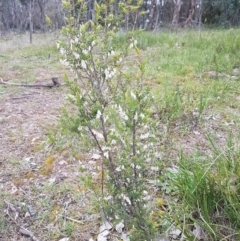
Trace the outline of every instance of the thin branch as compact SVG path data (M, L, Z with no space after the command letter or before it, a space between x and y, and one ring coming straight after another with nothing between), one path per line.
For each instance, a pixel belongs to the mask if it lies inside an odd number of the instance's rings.
M30 237L32 241L41 241L35 237L33 232L32 232L25 228L19 225L16 221L16 220L13 219L9 213L9 208L12 211L16 211L16 210L13 204L9 203L8 201L4 200L5 205L6 203L7 209L7 214L8 216L18 228L19 233L27 237Z

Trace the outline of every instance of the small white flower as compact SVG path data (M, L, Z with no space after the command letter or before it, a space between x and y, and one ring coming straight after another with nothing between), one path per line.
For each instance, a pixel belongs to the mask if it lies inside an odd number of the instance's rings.
M131 90L130 94L132 98L136 100L136 96Z
M108 79L110 79L110 72L108 68L106 70L105 68L104 74L105 72L105 77L106 81Z
M97 111L96 119L100 119L100 118L102 114L100 110Z
M83 52L82 53L86 55L87 55L89 51L85 49L81 51Z
M81 66L84 70L85 69L87 68L86 61L82 60L81 61Z
M151 169L153 171L159 171L159 167L154 166L156 167L152 166Z
M115 170L118 172L122 171L121 170L121 167L117 167Z
M107 116L104 117L104 122L106 122L109 118L108 114Z
M75 37L74 42L77 43L79 42L79 38Z
M92 48L95 44L95 41L93 40L91 44Z
M105 158L109 158L109 151L105 151L103 154L103 155Z
M62 60L61 58L60 63L66 66L69 66L71 64L65 59Z
M146 134L141 134L140 137L141 140L147 139L150 135L149 133L144 133Z
M114 68L111 73L112 77L113 76L115 75L117 71L116 68Z
M104 197L104 200L107 201L111 200L112 198L111 194L110 196Z
M141 166L137 165L136 164L136 169L140 170L141 168Z
M119 64L121 63L123 59L122 58L121 56L116 63Z
M133 44L132 42L129 46L129 49L132 49L134 45Z
M57 49L59 49L60 45L59 42L56 42Z
M143 196L144 194L145 196L149 194L148 193L145 189L143 192Z
M109 52L108 53L109 58L110 56L114 56L115 54L114 50L112 50Z
M116 140L112 140L111 143L112 145L116 145L117 141L116 143Z
M138 113L136 112L134 116L134 120L137 121L138 119Z
M104 139L103 135L101 135L103 134L95 130L92 130L93 134L99 139Z
M122 194L121 196L123 197L123 201L124 200L130 205L131 205L131 201L130 201L129 197L125 196L127 195Z
M80 57L80 55L78 53L74 52L73 53L74 57L77 59L81 58Z
M60 48L60 52L62 55L66 54L66 50L64 48Z
M124 111L123 111L121 106L119 104L119 113L121 118L125 120L128 120L128 117Z

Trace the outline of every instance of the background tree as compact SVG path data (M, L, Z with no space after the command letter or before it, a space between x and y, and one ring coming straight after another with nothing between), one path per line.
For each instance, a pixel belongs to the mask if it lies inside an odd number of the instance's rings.
M40 20L41 25L40 27L43 32L44 32L45 28L44 29L45 23L45 18L46 20L45 16L45 14L46 16L45 11L47 0L37 0L38 5L40 9L40 18L41 22Z
M173 16L172 23L173 26L178 27L180 18L180 14L181 8L183 3L182 0L173 0L174 6Z
M217 0L141 0L140 9L143 13L139 16L137 12L133 13L129 7L130 2L134 3L138 0L125 1L121 0L116 0L112 6L112 10L116 15L120 11L119 7L119 3L126 3L124 19L125 23L120 27L126 30L133 25L138 28L142 28L148 30L156 30L162 27L169 27L170 25L176 27L182 26L186 27L188 26L197 27L213 25L223 27L240 26L240 0L234 0L223 1ZM62 0L0 0L0 32L7 33L13 30L20 32L28 30L31 32L39 30L44 31L47 25L45 20L46 14L52 22L52 30L56 30L66 25L66 18L68 14L63 8L63 2L68 3L71 9L71 14L79 23L83 23L89 20L94 20L95 14L94 3L102 4L103 0L66 0L62 2ZM84 5L86 9L82 9ZM104 1L106 4L108 1Z

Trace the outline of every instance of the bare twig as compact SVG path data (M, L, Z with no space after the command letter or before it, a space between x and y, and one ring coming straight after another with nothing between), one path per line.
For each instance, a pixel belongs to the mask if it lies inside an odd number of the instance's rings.
M68 220L82 225L83 224L85 223L82 221L77 220L66 216L63 216L64 218Z
M8 216L18 228L18 232L23 235L27 237L30 237L32 241L40 241L39 239L34 236L34 233L19 225L13 217L9 214L9 210L11 210L13 212L17 212L17 210L14 206L14 205L5 200L4 201L5 205L6 203L7 209L7 214Z
M21 84L9 82L2 81L4 80L0 77L0 84L8 85L12 86L27 87L45 87L49 88L56 87L64 85L65 84L60 84L57 77L53 77L52 80L53 83L51 84Z

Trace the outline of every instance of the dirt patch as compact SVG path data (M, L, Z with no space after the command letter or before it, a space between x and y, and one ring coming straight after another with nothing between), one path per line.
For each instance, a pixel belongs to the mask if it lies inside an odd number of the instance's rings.
M68 217L69 218L74 216L75 220L65 226L62 226L63 230L67 228L71 230L78 224L77 221L80 217L76 217L75 210L79 211L77 215L82 216L86 215L82 208L84 193L78 185L79 175L78 168L81 163L80 158L72 163L68 151L64 150L58 153L51 152L51 146L47 144L48 140L47 134L50 128L57 124L61 113L61 109L66 99L65 86L50 89L40 88L20 88L14 93L6 95L2 100L0 111L0 137L1 141L0 154L0 192L4 207L0 209L0 221L4 224L0 228L0 240L29 240L29 237L24 237L18 230L20 225L25 227L43 240L59 240L62 235L60 231L57 235L58 225L53 222L62 223L67 221L61 215L68 213L75 214ZM73 235L78 240L90 239L89 235L79 230ZM14 221L9 218L17 214L19 216ZM33 216L30 212L29 207L36 211ZM90 215L89 221L99 219ZM80 202L76 191L82 196ZM65 192L60 191L65 186ZM40 223L38 219L43 219ZM84 229L88 232L88 228ZM50 187L45 188L46 185ZM84 221L82 225L84 227Z
M57 122L58 117L60 114L61 108L65 100L63 86L55 89L35 89L31 88L30 90L26 88L23 91L7 96L4 102L2 100L1 111L1 137L2 143L0 151L0 158L2 161L6 161L12 158L20 160L32 155L34 155L34 145L37 140L42 140L46 133L47 128Z

